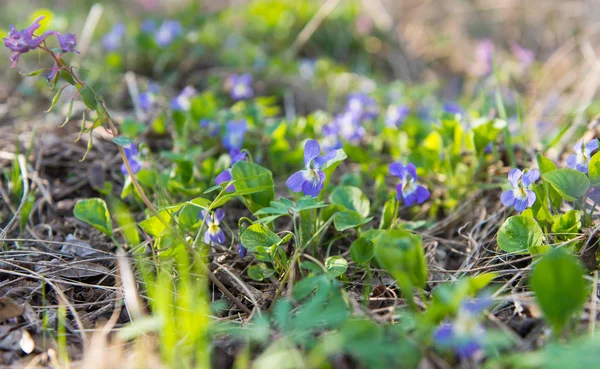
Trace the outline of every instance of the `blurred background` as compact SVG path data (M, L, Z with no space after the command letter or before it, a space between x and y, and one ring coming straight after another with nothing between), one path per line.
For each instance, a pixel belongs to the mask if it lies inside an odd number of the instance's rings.
M10 23L23 28L37 16L45 14L53 29L77 33L81 55L75 56L74 63L89 55L82 67L88 78L112 91L111 97L125 108L124 90L114 90L120 83L106 72L131 71L150 80L167 81L167 88L177 91L187 85L205 88L211 86L211 78L233 71L251 72L260 76L259 92L268 94L292 87L299 111L311 111L336 105L332 97L358 89L370 92L377 83L419 84L428 91L435 90L442 100L472 100L479 93L487 63L493 60L496 72L495 80L507 86L506 101L518 94L521 118L530 128L532 141L538 141L568 122L582 129L597 112L594 101L600 81L600 65L597 57L600 10L600 1L596 0L382 0L338 0L316 1L266 0L148 0L114 1L65 0L43 1L3 0L0 15L0 33L6 34ZM28 90L16 73L5 74L9 63L7 50L3 49L0 54L4 64L2 98L10 97L17 87L22 93ZM168 19L180 21L181 34L173 44L157 45L156 38ZM28 54L25 62L35 65L39 58ZM322 85L311 91L308 85ZM305 77L317 76L309 83ZM26 71L24 62L17 67Z

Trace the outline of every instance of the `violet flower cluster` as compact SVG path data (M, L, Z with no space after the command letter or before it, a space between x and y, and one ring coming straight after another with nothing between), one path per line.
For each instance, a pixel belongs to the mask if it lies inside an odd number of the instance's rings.
M332 121L323 127L324 145L327 149L339 149L342 145L342 140L355 144L362 140L366 132L364 125L364 121L376 119L379 113L379 108L376 102L368 95L364 93L356 93L349 95L345 109L334 117Z
M70 32L63 35L55 31L47 31L37 37L34 32L41 27L40 21L46 17L40 16L28 27L22 30L17 30L14 25L10 25L8 37L1 39L6 47L12 51L10 57L11 63L10 68L13 68L18 62L21 55L38 48L44 43L48 36L53 35L57 38L61 52L63 53L72 52L78 52L74 49L76 45L76 36ZM59 70L58 69L57 65L53 69Z

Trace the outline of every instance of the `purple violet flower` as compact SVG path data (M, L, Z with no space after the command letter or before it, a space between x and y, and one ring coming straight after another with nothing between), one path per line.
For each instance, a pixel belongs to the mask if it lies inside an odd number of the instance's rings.
M370 96L365 93L355 93L348 96L347 105L347 110L353 113L357 116L359 120L366 119L375 119L379 113L379 108L376 102Z
M207 214L206 210L201 211L201 219L205 220L208 228L204 236L204 241L207 245L211 243L211 241L218 244L223 244L225 241L225 236L223 231L221 230L220 225L225 216L225 212L221 209L217 209L213 214Z
M483 342L486 336L485 328L479 323L479 317L484 310L489 307L491 300L487 299L473 299L463 303L454 321L447 321L441 324L434 333L434 342L443 348L452 349L460 359L466 359L470 358L481 352L483 348Z
M251 75L247 74L242 74L240 75L234 74L229 77L227 84L229 85L231 98L235 100L243 100L248 99L253 97L252 80Z
M182 26L180 22L173 20L164 20L159 29L155 32L155 41L159 47L165 47L172 43L174 39L182 33Z
M321 142L324 151L329 151L336 150L342 148L343 144L338 137L339 129L334 122L332 122L323 126L322 130L322 134L323 138Z
M568 157L566 161L568 167L575 169L579 171L587 174L588 170L589 162L594 154L598 151L598 139L593 139L584 146L583 140L578 141L574 146L575 154Z
M324 155L320 155L321 150L317 140L308 140L305 145L304 150L304 159L305 169L297 172L290 176L286 182L287 187L294 192L303 192L305 195L315 197L319 194L324 187L326 176L321 167L328 161L335 157L336 152L332 151Z
M70 52L71 52L80 53L73 48L76 46L77 41L76 40L76 35L72 33L66 33L63 37L60 33L56 33L56 37L57 37L59 43L59 47L60 47L63 53Z
M337 129L338 135L345 140L352 143L358 143L364 136L366 131L365 130L361 123L360 116L355 112L348 110L340 114L336 115L333 122Z
M14 25L10 25L10 30L7 37L2 39L3 42L6 47L12 51L10 57L11 63L10 68L13 68L17 63L21 55L37 48L41 45L50 34L56 34L56 31L48 31L37 37L34 37L34 32L41 26L40 21L46 17L40 15L28 28L18 31Z
M446 113L457 115L464 115L464 111L457 102L447 102L443 104L443 111Z
M146 111L150 110L155 101L155 97L153 93L146 91L148 92L144 92L140 93L139 98L139 104L142 110Z
M386 126L391 127L397 127L402 124L410 113L410 108L405 105L396 106L398 105L390 105L386 112Z
M231 167L239 161L245 160L247 156L247 153L236 148L232 148L229 154L231 158ZM232 179L231 169L227 169L216 176L215 181L216 185L219 185L225 182L231 181ZM231 185L226 188L226 192L233 192L235 189L234 185Z
M141 31L145 33L151 33L155 31L157 26L155 20L151 19L147 19L143 20L140 26Z
M138 100L140 106L143 111L148 111L152 108L156 101L156 94L160 91L160 87L156 82L150 81L145 92L140 93Z
M118 49L121 45L121 38L125 35L126 29L124 23L118 23L113 26L111 30L103 36L102 41L103 47L108 51L112 51Z
M139 172L141 168L141 165L138 160L138 150L135 144L133 143L123 147L123 149L128 160L132 171L135 174ZM121 166L121 171L124 175L128 175L128 171L124 162Z
M421 204L427 200L430 196L430 192L423 186L416 183L417 179L416 168L411 162L404 166L399 162L388 165L389 173L400 178L400 182L396 188L397 192L396 197L400 202L401 198L407 207L411 207L414 203Z
M536 169L532 169L524 173L519 168L513 168L508 175L508 180L513 188L502 193L500 198L503 205L508 206L513 206L515 210L521 212L535 203L536 199L536 194L527 188L536 181L540 176L540 172Z
M480 76L486 76L493 72L493 65L494 43L489 39L485 39L478 42L475 51L476 68L475 73Z
M208 134L210 137L214 137L218 136L219 132L219 128L217 124L213 121L209 119L201 119L199 122L200 127L206 130L207 130Z
M240 149L242 148L246 133L248 129L248 123L244 120L237 121L229 121L226 125L226 131L225 135L222 139L222 144L226 149L231 150L235 148Z
M535 60L535 55L533 51L528 49L524 48L514 41L511 45L511 49L513 54L519 61L524 69L528 68Z
M194 87L190 86L186 86L180 93L177 97L173 98L171 102L171 108L177 111L188 111L191 107L191 98L198 94Z

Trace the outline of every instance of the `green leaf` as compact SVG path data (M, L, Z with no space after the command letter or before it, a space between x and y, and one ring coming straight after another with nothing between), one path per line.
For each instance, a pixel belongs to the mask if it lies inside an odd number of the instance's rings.
M258 263L260 264L250 266L248 269L248 276L252 279L256 281L262 281L274 274L274 270L270 268L264 263Z
M72 98L69 103L68 109L67 112L65 119L65 121L61 124L59 128L61 128L65 126L70 120L71 117L74 100L74 98Z
M553 328L556 336L574 314L581 311L588 297L589 292L584 279L584 270L577 258L558 247L547 254L534 266L529 282L531 289L535 292L538 303L546 319Z
M124 147L129 145L133 143L134 142L130 139L124 136L113 137L112 142L114 143L121 147Z
M70 73L63 69L61 69L59 73L59 75L63 80L72 85L75 86L77 83L74 79Z
M556 216L553 223L551 227L552 232L556 234L560 237L571 238L575 237L579 234L579 230L582 225L581 221L582 217L582 212L579 210L570 210L563 214L560 214Z
M63 87L59 89L52 99L50 107L45 111L47 113L51 111L60 98L61 95L64 89L64 87Z
M350 186L339 186L334 189L330 196L330 202L344 207L349 210L353 210L363 217L367 217L370 212L370 204L368 199L359 188Z
M338 277L344 274L348 268L348 262L341 256L337 255L328 257L325 261L325 266L328 271L329 275L334 277Z
M385 202L382 212L382 216L380 222L379 229L385 229L390 228L391 225L393 220L396 200L392 199Z
M96 110L98 102L97 102L95 93L94 92L89 86L84 86L78 85L78 90L83 101L87 108L91 110Z
M358 227L367 223L373 219L372 217L364 218L358 213L355 211L349 210L345 210L339 212L334 215L334 225L336 229L341 232L345 230Z
M494 142L498 135L503 130L506 125L505 121L498 119L494 119L479 125L473 129L473 139L475 147L476 153L479 155L483 155L486 147L489 143Z
M42 73L46 70L46 68L42 68L31 72L30 73L26 73L20 72L19 73L24 76L36 76Z
M269 206L270 202L274 200L275 193L273 180L271 171L257 164L244 161L239 161L232 167L231 172L235 188L238 194L242 191L257 188L261 188L260 192L256 192L242 196L245 203L249 210L254 213L264 207Z
M498 246L503 250L507 252L526 252L528 249L542 245L543 241L543 233L538 223L531 217L522 215L509 217L503 224L498 232L497 238Z
M543 174L557 169L557 168L553 161L549 159L538 153L536 156L537 161L540 172Z
M381 233L375 240L374 256L381 267L385 269L401 284L401 279L406 279L415 287L423 288L427 281L427 268L423 249L421 236L406 231L394 229Z
M600 155L597 153L592 156L592 157L589 163L588 169L588 173L591 184L591 185L596 187L600 186Z
M155 237L159 237L162 236L166 229L166 226L155 216L153 216L139 223L139 226L143 229L149 234ZM174 209L164 210L159 211L163 219L168 223L171 219L171 214L181 208L181 206L179 206Z
M590 182L585 174L573 169L556 169L543 174L542 173L542 178L551 184L565 199L573 201L581 197L586 194L590 186Z
M94 227L103 233L109 236L113 236L112 225L108 208L104 200L97 198L90 198L92 199L79 200L74 207L74 216L78 219Z
M240 239L242 245L251 251L255 251L257 247L269 247L273 245L278 244L281 240L279 236L268 229L265 225L261 224L254 224L250 226L241 234Z
M353 261L358 264L361 265L367 264L374 256L374 246L373 242L365 238L360 237L351 244L350 250L350 254Z

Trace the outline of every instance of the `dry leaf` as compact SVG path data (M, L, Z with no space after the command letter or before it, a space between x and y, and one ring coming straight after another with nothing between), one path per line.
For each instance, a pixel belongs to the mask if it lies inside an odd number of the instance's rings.
M24 311L23 306L17 303L12 299L6 296L4 297L0 297L0 322L9 319L18 317L22 315Z

